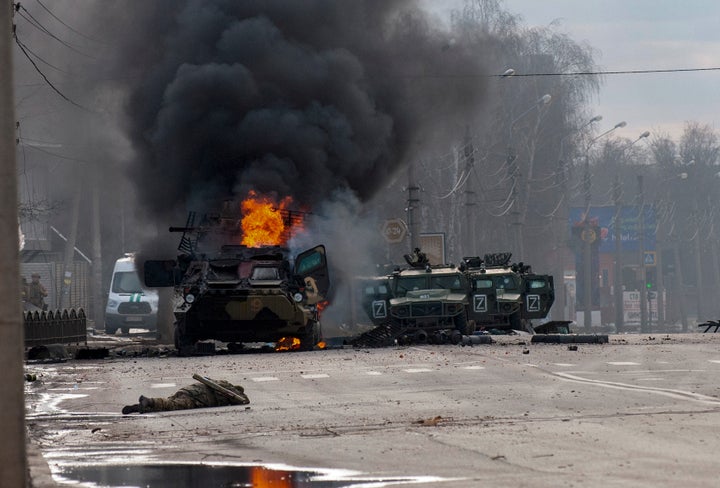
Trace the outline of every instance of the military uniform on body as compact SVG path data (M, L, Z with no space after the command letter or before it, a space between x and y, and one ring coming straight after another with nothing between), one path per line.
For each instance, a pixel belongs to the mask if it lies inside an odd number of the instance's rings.
M224 380L215 380L197 375L192 376L200 382L182 388L168 398L152 398L141 395L137 404L125 406L122 410L122 414L168 411L201 408L218 407L236 405L245 405L249 403L249 398L245 395L243 387Z

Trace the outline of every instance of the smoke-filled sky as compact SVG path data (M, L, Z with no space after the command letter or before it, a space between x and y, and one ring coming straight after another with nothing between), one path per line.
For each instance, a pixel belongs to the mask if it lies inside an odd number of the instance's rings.
M481 78L446 76L450 74L482 74L482 50L457 47L452 35L431 24L413 0L366 0L360 1L310 0L291 2L284 0L162 0L145 3L142 8L127 10L125 2L116 2L124 19L120 43L121 55L114 69L131 79L127 126L137 153L131 172L139 190L140 202L159 216L171 211L200 210L215 198L243 197L249 189L292 196L300 205L315 206L337 189L349 188L362 200L369 199L407 158L446 136L458 133L479 111L483 90Z

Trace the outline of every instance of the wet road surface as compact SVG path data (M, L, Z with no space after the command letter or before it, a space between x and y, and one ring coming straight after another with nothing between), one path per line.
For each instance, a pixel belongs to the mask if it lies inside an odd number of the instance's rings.
M611 336L610 344L578 345L577 352L558 344L531 344L522 338L510 338L489 346L419 346L379 349L339 349L298 353L228 355L208 357L112 358L51 364L27 364L40 380L27 384L27 421L31 433L57 476L75 466L124 463L137 465L175 462L289 466L309 471L336 469L391 482L417 477L416 486L676 486L681 483L697 486L716 486L715 452L720 446L717 428L720 418L720 334L692 334L650 337ZM250 405L124 416L119 413L123 405L137 402L138 395L167 396L192 381L193 372L242 385L251 401Z

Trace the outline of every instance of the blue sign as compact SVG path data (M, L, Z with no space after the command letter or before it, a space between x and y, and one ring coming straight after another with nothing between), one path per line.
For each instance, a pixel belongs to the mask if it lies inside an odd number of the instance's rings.
M618 230L615 222L616 218L616 206L606 206L590 207L588 217L590 222L600 226L600 241L599 253L615 253L615 239L620 238L622 251L639 251L640 247L639 243L640 227L642 223L644 230L644 237L643 246L646 251L654 251L656 247L656 218L654 208L650 205L644 205L644 219L640 220L640 206L621 206L619 217L620 224ZM570 207L568 231L572 232L572 228L583 224L586 207Z

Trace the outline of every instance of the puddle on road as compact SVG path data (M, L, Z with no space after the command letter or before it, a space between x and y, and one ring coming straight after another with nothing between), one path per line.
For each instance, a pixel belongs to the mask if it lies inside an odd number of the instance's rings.
M443 481L448 480L435 477L382 477L360 476L355 472L340 470L333 470L281 467L277 468L259 465L195 464L153 464L133 465L123 464L121 465L97 465L59 466L59 472L55 474L56 481L64 485L111 488L122 487L155 488L268 488L340 488L381 487Z

